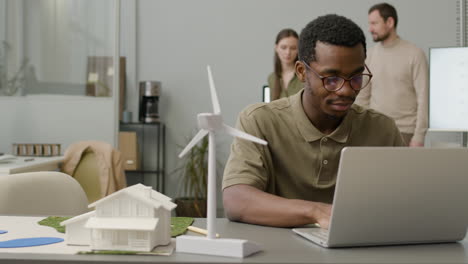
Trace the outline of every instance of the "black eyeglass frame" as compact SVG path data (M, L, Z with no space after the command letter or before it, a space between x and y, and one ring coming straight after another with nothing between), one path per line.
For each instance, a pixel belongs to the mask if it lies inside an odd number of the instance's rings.
M343 87L346 82L346 81L350 82L350 85L353 90L358 91L359 91L365 88L370 82L373 76L373 75L369 69L366 64L364 64L365 68L369 73L363 73L357 74L351 77L352 78L347 78L340 76L323 76L318 73L313 69L304 61L300 61L319 78L322 82L323 88L330 92L334 92L339 91ZM343 81L340 87L336 86L338 87L336 89L332 90L326 88L325 79L327 79L328 78L341 78ZM362 75L368 76L369 80L365 85L360 87L359 89L355 89L352 84L351 82L355 77L360 76L364 76Z

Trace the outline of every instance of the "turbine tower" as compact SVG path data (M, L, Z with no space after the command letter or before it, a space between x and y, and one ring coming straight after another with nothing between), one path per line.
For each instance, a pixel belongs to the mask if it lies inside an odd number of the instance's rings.
M197 115L199 131L179 155L179 158L183 156L204 137L208 134L209 138L208 171L208 191L207 198L208 202L207 211L207 237L191 236L186 235L177 237L176 250L179 252L237 257L244 257L262 250L258 244L246 240L236 239L226 239L216 238L216 228L215 224L216 216L216 158L215 133L219 132L223 132L235 137L241 138L261 144L267 145L266 141L231 127L223 123L220 107L215 88L210 66L208 64L207 69L213 107L213 113L201 113Z

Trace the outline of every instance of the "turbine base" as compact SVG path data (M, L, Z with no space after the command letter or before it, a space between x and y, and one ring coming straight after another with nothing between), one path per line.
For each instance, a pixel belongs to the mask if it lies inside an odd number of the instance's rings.
M239 239L211 239L204 237L183 235L176 238L176 251L180 252L198 254L211 255L231 257L243 258L262 250L259 244L245 240Z

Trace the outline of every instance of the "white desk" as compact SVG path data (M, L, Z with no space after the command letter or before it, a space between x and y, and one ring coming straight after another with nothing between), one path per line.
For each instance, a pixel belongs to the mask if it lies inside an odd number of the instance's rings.
M59 164L63 161L64 157L63 156L45 157L25 157L21 156L7 162L0 162L0 176L3 175L28 172L39 171L54 171L59 168Z
M134 264L161 263L188 263L235 264L244 263L255 264L278 263L318 263L322 264L327 263L360 263L367 264L394 263L398 264L419 263L468 263L468 239L455 243L417 245L327 249L321 247L293 233L290 228L275 228L231 222L226 219L217 218L216 223L217 230L222 237L229 238L247 239L259 243L265 250L243 259L183 253L177 252L170 256L143 256L121 255L73 255L73 251L81 250L76 246L66 246L64 242L32 248L0 249L0 264L18 264L31 263L35 264L58 263L82 264L97 263L101 264L130 263ZM62 238L62 234L49 227L40 226L36 224L40 217L16 217L0 216L0 228L10 232L0 236L0 240L6 240L16 237L31 237L35 235L44 235ZM206 219L196 219L193 225L199 227L206 228ZM198 235L189 231L188 235Z

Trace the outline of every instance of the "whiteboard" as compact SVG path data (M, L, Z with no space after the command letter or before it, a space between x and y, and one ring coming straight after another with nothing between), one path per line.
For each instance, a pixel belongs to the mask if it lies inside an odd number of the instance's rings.
M462 131L468 131L468 47L453 47L449 48L430 48L430 77L429 100L429 127L433 130Z

